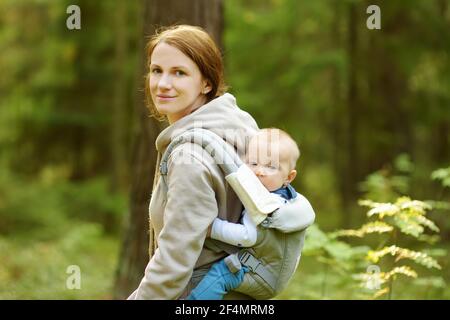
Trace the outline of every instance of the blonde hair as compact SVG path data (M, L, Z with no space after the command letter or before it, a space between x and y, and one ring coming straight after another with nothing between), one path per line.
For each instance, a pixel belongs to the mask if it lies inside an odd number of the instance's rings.
M206 94L207 102L208 102L219 96L223 95L227 89L224 79L224 70L221 52L209 34L202 28L197 26L183 25L175 25L157 30L155 34L150 38L147 44L147 66L149 67L151 63L151 56L156 46L161 43L165 43L178 49L196 63L203 77L211 87L211 91ZM149 71L145 78L145 93L147 105L150 111L152 116L159 120L166 118L158 112L152 100L149 85Z
M300 150L295 140L286 132L280 129L276 128L263 128L256 134L265 134L269 137L276 136L278 137L278 142L280 146L280 154L282 149L284 149L285 156L286 156L289 162L289 170L292 170L296 168L296 164L300 156ZM282 145L286 148L281 148Z

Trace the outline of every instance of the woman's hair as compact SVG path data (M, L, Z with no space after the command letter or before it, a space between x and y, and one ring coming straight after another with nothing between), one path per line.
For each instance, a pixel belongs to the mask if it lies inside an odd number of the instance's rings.
M174 25L176 26L166 27L159 30L150 38L147 44L147 65L150 66L151 62L151 56L156 46L161 43L165 43L178 49L196 63L203 77L211 87L211 91L206 94L207 102L225 93L227 89L224 79L223 62L221 52L211 37L205 30L200 27L187 25ZM147 104L152 116L159 120L166 118L158 112L152 100L149 85L149 77L150 73L148 72L145 78L145 93Z

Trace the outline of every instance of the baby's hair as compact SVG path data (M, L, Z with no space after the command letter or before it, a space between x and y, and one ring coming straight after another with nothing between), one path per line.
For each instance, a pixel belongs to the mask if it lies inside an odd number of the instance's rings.
M300 156L300 150L295 140L286 132L278 128L262 128L257 134L266 133L270 136L274 135L278 135L279 139L280 146L282 145L286 147L285 152L289 153L288 154L289 164L289 170L292 170L296 168L296 164ZM280 154L282 149L284 148L280 148Z

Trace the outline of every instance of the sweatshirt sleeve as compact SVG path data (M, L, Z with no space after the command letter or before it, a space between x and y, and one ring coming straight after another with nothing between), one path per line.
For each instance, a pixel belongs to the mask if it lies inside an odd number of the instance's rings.
M256 226L253 222L249 217L247 212L245 211L242 219L242 223L233 223L217 218L214 221L213 226L212 224L211 238L233 245L241 247L249 247L253 246L256 242L257 238L257 233Z
M301 194L297 193L297 196L294 200L287 203L274 212L268 220L268 222L265 226L269 228L274 228L279 230L285 233L288 233L303 230L307 228L314 223L315 217L315 213L309 201Z
M177 299L183 292L193 272L194 267L201 253L207 232L209 226L218 214L218 210L211 175L208 169L203 163L197 153L189 152L176 152L187 148L178 148L172 154L168 164L168 174L167 178L168 190L168 196L163 218L165 222L157 240L158 248L146 267L144 276L134 296L135 299Z

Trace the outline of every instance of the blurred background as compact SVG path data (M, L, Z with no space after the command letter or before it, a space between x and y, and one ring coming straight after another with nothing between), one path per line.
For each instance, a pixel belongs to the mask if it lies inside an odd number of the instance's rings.
M148 207L156 157L154 139L165 124L149 118L142 93L145 68L145 40L157 26L179 22L201 25L211 32L223 50L226 67L226 79L241 108L251 113L261 127L279 127L290 133L299 144L302 154L294 187L309 199L317 213L316 224L310 230L300 266L291 284L278 298L285 299L450 299L448 253L450 242L450 0L392 0L388 1L336 0L303 1L295 0L138 0L78 0L0 0L0 299L114 299L126 297L137 287L148 259L147 249ZM424 210L405 212L405 219L386 221L396 228L371 231L357 229L374 218L366 216L369 209L357 203L361 199L393 204L402 196L425 202ZM359 275L375 264L387 281L381 285L382 292L361 284ZM65 11L73 3L81 9L81 30L69 30L65 23L72 14ZM365 11L372 3L380 7L381 29L369 30L365 22L372 15ZM81 288L72 290L66 285L72 264L81 269ZM373 258L373 252L393 245L404 250L387 250L378 261ZM348 229L360 230L358 236L348 237ZM394 269L406 265L410 269Z

